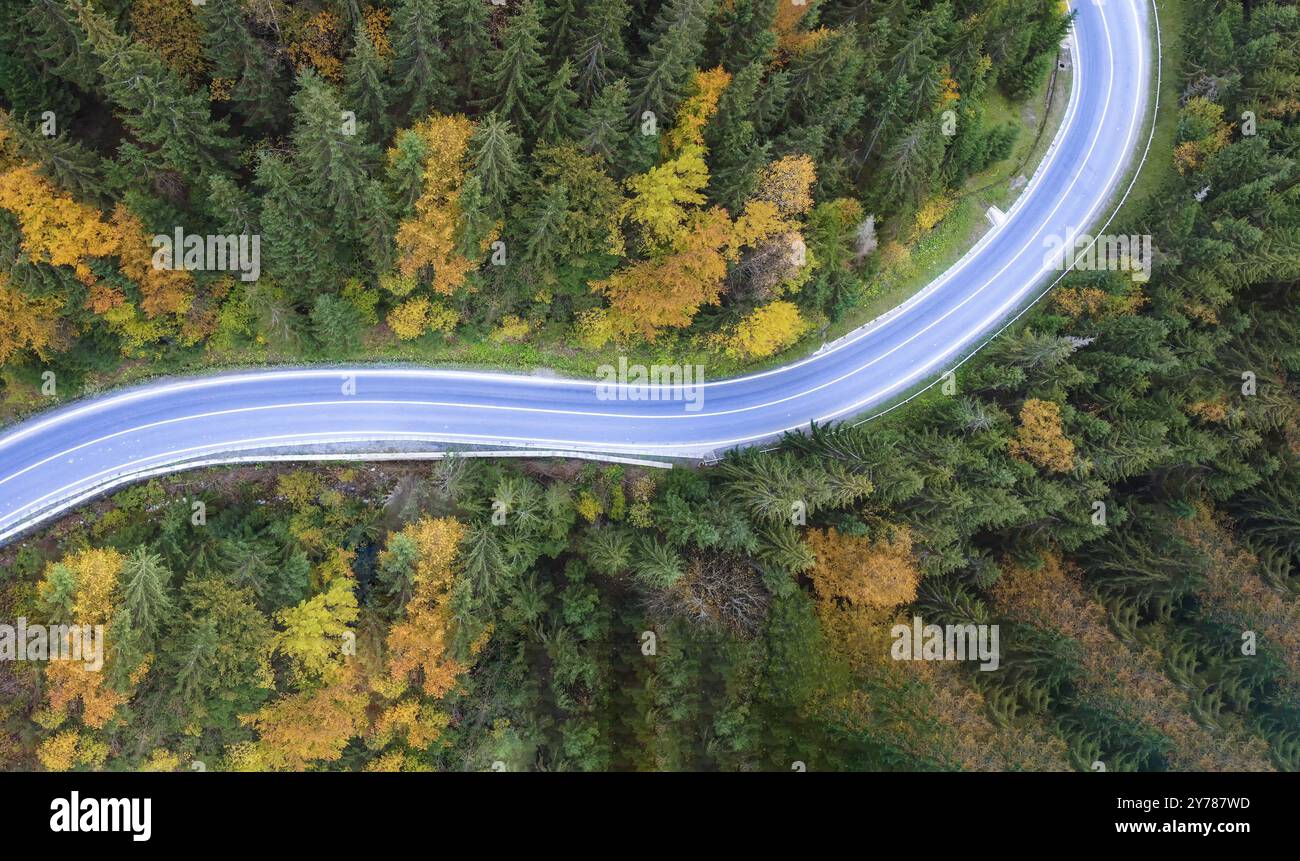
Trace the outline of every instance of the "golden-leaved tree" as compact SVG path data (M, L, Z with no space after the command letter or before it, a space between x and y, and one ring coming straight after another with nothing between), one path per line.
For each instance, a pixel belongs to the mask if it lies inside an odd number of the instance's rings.
M389 679L404 686L416 681L426 696L441 697L450 691L468 667L453 657L450 649L452 637L452 592L455 580L455 560L465 533L465 527L456 519L424 517L402 529L401 533L412 542L417 552L414 575L414 591L405 608L405 616L390 629L387 640ZM480 640L475 650L485 643Z
M0 273L0 365L4 364L15 354L24 350L30 350L42 359L47 358L47 348L57 343L59 315L63 302L56 297L33 298L12 287L7 273Z
M1015 436L1008 441L1008 449L1013 457L1031 462L1045 469L1055 472L1069 472L1074 466L1074 444L1063 432L1060 406L1054 402L1030 398L1025 401L1019 415L1020 423Z
M111 660L113 597L124 562L123 556L116 549L87 549L78 551L47 567L44 578L38 586L38 596L48 605L66 600L70 588L71 603L67 608L70 622L86 627L103 626L101 642L105 660ZM51 713L51 722L57 724L65 720L70 708L79 702L81 706L81 720L88 727L103 728L129 696L106 685L106 672L88 669L84 660L51 660L46 668L47 700Z

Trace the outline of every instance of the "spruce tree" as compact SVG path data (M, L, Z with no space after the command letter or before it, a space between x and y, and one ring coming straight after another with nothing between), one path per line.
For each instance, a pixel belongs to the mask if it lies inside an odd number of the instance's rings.
M577 33L580 16L578 9L580 0L549 0L544 20L548 56L558 61L567 56L570 44Z
M630 91L626 80L620 78L605 86L585 113L581 133L581 144L588 153L600 155L612 165L622 164L626 155L625 147L630 130L629 113Z
M51 138L28 127L11 116L5 116L2 122L4 130L12 135L23 158L38 164L41 171L57 185L83 201L97 205L107 203L109 190L104 178L104 165L102 159L93 151L83 146L63 131Z
M504 212L508 196L521 171L520 159L521 139L514 131L511 122L493 113L484 118L475 129L470 145L474 167L472 175L480 181L485 211L498 218Z
M704 129L711 171L709 193L711 199L737 213L751 192L758 172L769 159L770 143L766 141L760 143L754 121L758 108L757 98L764 70L763 63L753 62L735 75L730 85L723 91L714 120Z
M546 89L538 120L536 135L537 140L555 143L572 137L578 120L576 107L579 96L570 87L574 77L574 69L571 62L566 59L561 64Z
M391 128L386 110L388 99L383 64L364 26L355 29L353 51L345 67L345 92L348 109L352 110L359 121L365 124L371 140L385 141Z
M481 93L488 92L485 88L484 71L492 46L490 27L493 7L483 0L445 0L443 7L442 29L448 34L448 54L456 74L454 83L462 106L467 107L478 102Z
M765 64L770 61L776 50L777 37L773 27L775 20L778 3L791 0L734 0L721 8L709 47L709 66L719 64L734 74L755 62Z
M708 19L716 5L716 0L669 0L660 9L646 38L649 45L648 52L637 65L633 81L635 114L639 116L647 111L653 112L661 125L670 120L672 109L677 105L703 51L703 41Z
M285 119L282 104L286 89L276 61L270 58L262 44L249 31L238 0L207 0L206 4L194 7L204 30L203 40L204 55L211 67L213 79L227 79L234 82L230 97L239 112L255 125L274 126L281 124Z
M35 47L35 52L54 74L87 91L94 90L100 62L87 42L84 27L79 21L75 9L60 0L31 0L30 7L24 16L24 22L29 30Z
M577 87L583 98L587 104L616 77L626 69L628 56L623 33L628 23L630 11L626 0L603 0L585 10L585 17L578 28Z
M150 50L117 33L107 19L83 5L77 8L77 18L95 55L101 62L99 69L104 81L104 89L111 101L121 109L121 117L136 139L155 150L164 166L189 179L219 170L231 145L225 121L212 119L206 93L189 91L185 83Z
M511 122L523 133L531 132L536 123L536 111L541 100L539 81L544 73L544 63L540 52L542 31L538 0L527 0L507 22L501 36L501 46L492 55L486 79L491 95L485 100L500 117Z
M294 119L293 141L295 171L306 194L327 213L334 235L343 241L360 239L369 218L378 217L367 192L370 181L368 170L375 159L373 148L365 142L366 129L364 123L357 122L354 130L347 128L341 120L342 108L334 90L314 72L309 71L300 76L298 90L293 97Z
M433 111L446 109L450 101L445 92L447 85L446 71L447 57L441 41L441 28L438 15L438 4L433 0L399 0L393 19L393 90L405 103L403 114L409 122L426 116Z
M133 633L148 650L157 643L157 637L173 607L170 582L172 574L160 556L143 547L138 547L123 562L119 578L122 610L129 616Z

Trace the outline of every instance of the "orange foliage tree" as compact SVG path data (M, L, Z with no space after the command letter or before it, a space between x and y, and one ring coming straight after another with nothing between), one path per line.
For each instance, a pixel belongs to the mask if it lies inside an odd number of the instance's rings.
M414 576L414 592L405 609L405 617L390 629L387 640L390 678L396 682L408 683L419 678L424 694L439 698L452 689L458 677L469 668L449 655L452 621L451 597L455 576L454 561L466 530L457 519L424 517L404 528L400 534L411 540L417 551Z
M428 267L433 273L432 285L435 292L449 295L463 284L466 276L477 265L457 251L461 224L460 195L468 161L468 146L475 124L463 115L429 117L399 135L416 135L426 154L422 178L423 187L415 203L415 215L400 224L396 237L400 274L410 278ZM387 151L390 163L395 163L402 157L403 149L400 141ZM482 240L481 247L484 252L496 236L490 235Z
M1019 416L1020 423L1015 436L1008 441L1008 449L1013 457L1031 462L1050 471L1067 472L1074 467L1074 444L1063 432L1060 407L1054 402L1031 398L1024 402Z
M71 607L71 620L80 626L104 626L101 640L107 660L112 639L110 620L113 614L113 597L124 560L118 551L111 549L83 549L67 557L58 565L48 565L44 579L38 586L38 594L45 600L57 589L55 571L69 577L75 585ZM90 727L103 728L128 697L105 685L105 673L88 669L84 661L68 660L51 660L46 669L48 704L57 719L62 719L74 703L81 702L83 723Z
M0 273L0 366L16 353L23 350L30 350L42 359L46 358L46 348L55 342L62 300L55 297L32 298L12 287L7 274Z

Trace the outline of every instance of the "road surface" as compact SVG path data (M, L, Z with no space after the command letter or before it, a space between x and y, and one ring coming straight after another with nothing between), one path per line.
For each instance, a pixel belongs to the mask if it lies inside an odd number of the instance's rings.
M1005 218L945 274L890 314L801 360L764 372L687 387L608 390L597 381L452 370L377 368L279 370L162 381L77 403L16 425L0 438L0 544L107 489L150 475L281 450L301 453L338 451L341 444L398 451L437 443L485 447L702 459L733 447L765 441L810 422L851 417L880 406L953 366L1059 276L1059 267L1045 259L1046 238L1086 230L1110 215L1128 170L1145 153L1147 96L1156 65L1147 35L1152 13L1145 0L1080 0L1069 46L1074 75L1070 99L1050 151Z

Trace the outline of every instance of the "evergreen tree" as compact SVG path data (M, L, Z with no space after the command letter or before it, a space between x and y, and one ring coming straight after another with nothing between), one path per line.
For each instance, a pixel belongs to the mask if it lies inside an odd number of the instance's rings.
M511 122L493 113L484 118L475 129L470 145L474 167L472 175L480 181L485 211L498 218L505 210L508 195L521 174L520 153L522 141L514 131Z
M384 66L365 28L359 27L355 29L353 53L345 67L345 93L348 107L353 111L358 121L365 123L372 140L386 140L391 129L387 113L388 95L384 79Z
M536 110L541 100L539 81L545 69L540 50L543 31L538 0L526 0L508 21L501 35L501 47L492 53L486 78L491 96L486 100L496 114L525 133L530 132L536 124Z
M360 241L370 220L383 217L374 207L375 200L370 192L369 168L375 159L373 148L365 143L366 125L357 121L355 129L349 129L342 119L342 108L334 90L312 71L300 75L298 92L293 97L294 119L294 166L305 193L327 216L335 237L346 243Z
M353 352L359 347L363 323L355 307L345 299L331 295L324 294L317 296L310 316L313 334L323 352L330 355L347 355Z
M107 200L109 190L103 176L103 162L97 154L83 146L64 131L51 138L29 128L10 115L0 119L4 129L14 137L22 157L39 165L42 172L61 188L86 202L101 205Z
M434 110L444 110L449 104L444 92L447 85L446 69L447 57L441 41L441 28L438 15L439 9L435 0L399 0L393 19L394 35L392 39L393 57L394 92L404 100L406 106L403 114L409 121L422 118Z
M633 80L635 116L639 116L648 111L654 113L661 124L670 119L672 110L679 101L703 51L703 42L708 20L716 5L716 0L667 0L656 15L650 32L644 36L648 45L648 53L637 65Z
M456 72L455 87L460 97L461 105L468 106L479 102L481 94L495 91L486 88L484 72L492 47L490 28L493 7L482 0L446 0L443 9L442 28L449 35L448 50L451 66Z
M122 609L129 617L133 634L148 652L157 644L158 636L174 607L170 583L172 575L160 556L141 546L127 556L123 563L119 577Z
M622 164L626 155L625 146L630 130L630 123L628 119L631 94L626 80L620 78L605 86L586 111L582 126L581 139L583 147L587 152L602 156L611 164Z
M537 140L555 143L573 136L578 117L576 107L579 96L569 87L574 77L574 70L570 61L566 59L561 64L547 87L538 120L536 136Z
M754 63L766 65L776 51L777 39L773 26L778 5L783 0L733 0L732 4L724 4L718 16L707 65L719 64L734 74Z
M194 8L204 29L203 42L204 55L210 65L212 78L233 81L230 97L240 112L252 123L263 126L276 126L284 121L282 102L286 94L286 88L277 62L270 57L262 44L249 31L238 0L210 0Z
M547 9L544 17L546 41L548 46L547 55L557 62L561 61L568 55L570 44L577 34L580 17L578 9L580 0L546 0Z
M86 39L84 24L79 23L77 9L59 0L32 0L23 20L29 31L35 47L35 52L54 74L74 84L85 91L91 91L96 84L99 62Z
M122 111L122 119L138 141L155 149L163 167L176 171L183 177L192 178L219 170L231 145L225 121L212 120L206 94L189 91L184 82L151 51L116 33L107 19L85 6L77 8L78 22L87 35L87 42L101 62L99 69L107 95Z
M623 71L629 62L623 32L627 25L630 13L626 0L600 0L584 10L584 19L579 27L577 46L577 88L587 104Z
M714 120L705 129L705 140L709 150L708 160L711 168L709 195L711 199L733 211L738 211L752 192L758 172L769 159L770 144L765 141L760 144L754 120L757 113L757 98L764 69L757 61L745 67L735 75L730 85L723 91Z

